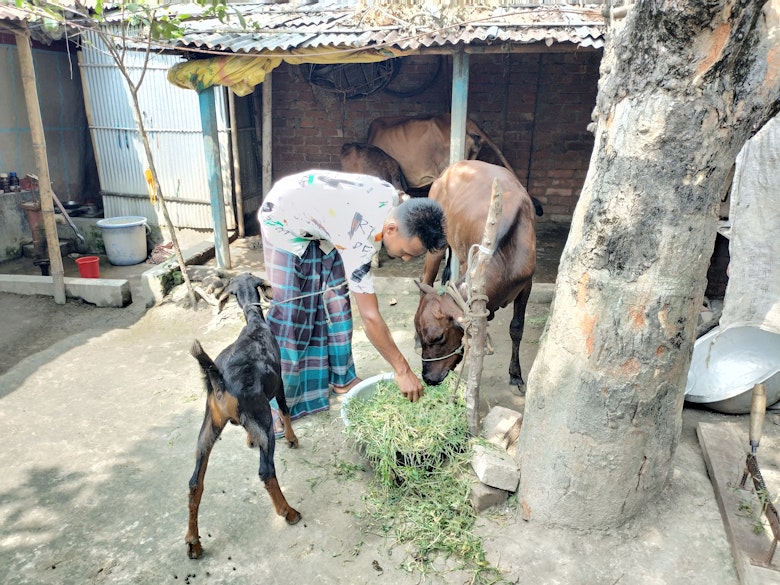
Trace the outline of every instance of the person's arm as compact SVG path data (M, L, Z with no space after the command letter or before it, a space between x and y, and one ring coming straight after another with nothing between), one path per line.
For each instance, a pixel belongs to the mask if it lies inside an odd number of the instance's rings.
M353 292L367 337L377 350L393 369L395 374L395 380L402 394L412 402L416 402L423 394L423 386L420 380L412 370L407 361L395 343L389 330L379 311L378 301L375 294Z

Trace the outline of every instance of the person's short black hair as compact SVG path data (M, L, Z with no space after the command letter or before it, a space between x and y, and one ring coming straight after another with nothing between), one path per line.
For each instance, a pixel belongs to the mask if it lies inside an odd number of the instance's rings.
M420 198L410 198L399 205L395 211L395 218L401 235L405 237L419 237L427 251L441 250L447 246L446 233L446 221L443 209L438 202L428 198L422 197Z

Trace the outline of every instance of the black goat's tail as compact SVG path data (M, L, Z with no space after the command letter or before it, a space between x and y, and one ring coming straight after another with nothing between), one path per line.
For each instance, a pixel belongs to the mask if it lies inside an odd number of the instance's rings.
M453 262L452 258L453 254L452 248L448 246L445 253L445 263L444 268L442 274L441 283L446 284L452 277Z
M532 202L534 207L535 213L538 216L543 216L543 208L541 202L535 197L531 197Z
M192 345L190 351L191 355L197 360L206 378L208 394L214 391L223 392L226 386L224 380L215 363L202 347L199 341L195 340Z

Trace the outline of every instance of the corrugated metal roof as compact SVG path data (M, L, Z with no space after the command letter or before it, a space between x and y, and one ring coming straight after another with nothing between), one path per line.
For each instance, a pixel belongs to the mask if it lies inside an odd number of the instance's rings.
M49 44L53 41L62 39L67 29L72 33L71 20L55 25L54 21L49 18L48 12L31 4L26 4L19 8L14 5L12 0L0 0L0 30L4 29L13 32L29 31L33 40L39 41L45 44ZM63 9L69 20L77 18L76 7L80 10L82 6L89 9L95 8L96 0L80 0L78 7L75 0L58 0L57 5Z
M419 4L415 13L404 13L401 5L389 12L388 6L364 9L330 1L301 6L282 4L229 4L230 9L239 12L247 24L243 29L235 16L226 24L214 18L196 17L186 22L186 35L172 43L178 49L196 49L235 54L263 54L322 47L357 48L387 46L403 51L412 51L465 44L479 46L538 43L570 43L580 47L603 48L604 19L598 6L577 7L565 5L521 6L490 8L469 8L451 13L422 13ZM199 14L199 8L192 5L171 6L180 13Z
M17 22L21 22L26 21L28 17L28 13L14 6L10 5L4 5L0 4L0 20L10 21Z

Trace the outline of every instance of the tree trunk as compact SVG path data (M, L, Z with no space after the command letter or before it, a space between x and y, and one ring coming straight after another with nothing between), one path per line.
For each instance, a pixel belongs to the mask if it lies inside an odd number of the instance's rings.
M779 2L664 2L659 0L634 4L624 20L611 22L601 67L601 78L594 116L596 138L589 171L573 218L570 235L561 260L551 315L530 375L518 454L521 469L520 498L529 519L586 529L616 526L641 511L662 489L669 478L681 428L685 384L717 226L719 194L741 147L780 108L780 48L777 44Z

